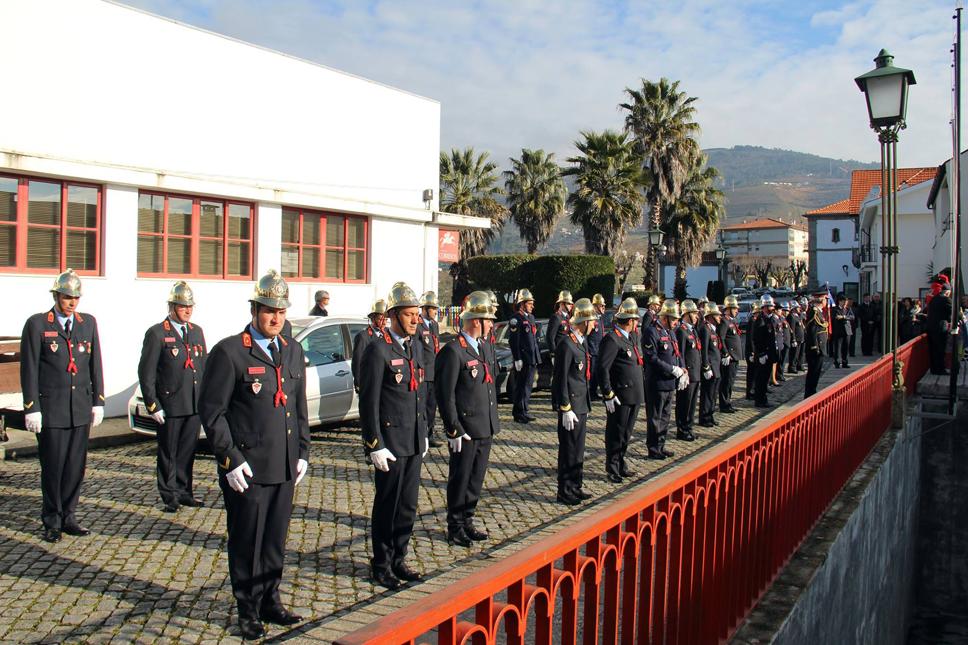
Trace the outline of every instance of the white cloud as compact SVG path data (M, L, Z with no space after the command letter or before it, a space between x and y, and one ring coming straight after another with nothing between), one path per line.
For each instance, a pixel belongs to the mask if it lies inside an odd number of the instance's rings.
M442 146L487 149L501 162L524 147L540 147L568 157L580 129L621 128L622 116L616 107L626 86L637 84L640 77L680 79L682 89L697 97L704 146L757 145L787 148L843 158L875 159L878 153L875 135L867 127L864 102L852 79L874 66L872 60L882 46L894 52L898 65L914 69L919 82L912 90L907 130L902 135L898 156L903 165L936 165L949 155L951 9L948 0L917 2L878 0L807 10L802 3L743 0L738 2L603 0L557 2L489 0L466 4L437 0L314 2L307 0L127 0L130 4L435 98L442 103Z

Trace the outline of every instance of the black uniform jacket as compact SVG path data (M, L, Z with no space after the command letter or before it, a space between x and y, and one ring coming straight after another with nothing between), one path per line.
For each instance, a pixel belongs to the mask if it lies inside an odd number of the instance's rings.
M353 341L353 350L351 364L351 371L353 376L354 386L358 393L360 388L359 377L359 372L365 350L370 343L375 339L380 340L383 334L388 333L384 330L377 330L371 323L367 328L357 333Z
M824 356L826 352L826 347L828 338L827 323L821 310L817 309L809 319L806 325L805 338L805 350L808 356Z
M514 361L521 360L524 365L538 365L542 362L540 349L537 338L538 327L533 315L523 313L519 311L513 315L509 322L509 344Z
M722 344L716 326L707 321L700 324L699 337L703 349L702 354L704 363L703 366L703 371L712 370L713 374L713 378L721 378Z
M804 326L805 314L799 313L792 313L789 318L792 334L792 339L797 345L801 345L804 341L805 335L805 330Z
M590 371L590 356L583 345L579 343L574 333L568 332L557 345L555 357L554 375L552 385L553 399L557 404L557 409L563 412L572 410L576 415L587 414L591 409L591 398L589 389Z
M199 404L200 417L220 469L230 471L247 461L254 474L252 481L258 484L278 484L295 478L297 459L308 460L310 441L307 406L304 352L299 344L279 336L281 363L278 372L271 359L254 341L247 328L242 333L225 338L215 345L208 358ZM280 384L285 397L278 394Z
M183 338L169 319L165 318L162 322L148 328L145 334L138 370L138 374L143 400L148 411L154 414L160 407L168 416L177 417L197 414L199 397L207 352L203 331L200 326L187 323L187 337Z
M746 324L746 328L744 333L745 341L744 345L746 358L749 360L754 360L750 358L755 356L755 350L753 340L754 330L756 323L761 314L757 313L755 314L751 314Z
M555 312L550 316L546 333L546 341L551 355L556 357L556 349L557 345L565 336L570 331L570 327L567 316L559 312Z
M632 332L627 339L620 330L615 329L604 337L599 349L598 362L598 378L606 399L617 396L621 404L626 405L644 404L644 389L643 360L639 347L639 340L637 334Z
M473 348L461 334L455 340L445 345L437 356L436 379L435 383L438 409L443 421L447 436L453 438L467 434L473 439L486 439L498 433L499 425L493 367L487 358L486 342L479 342L480 354Z
M93 406L104 406L104 386L99 338L95 317L75 312L70 341L51 308L49 312L36 314L27 319L22 333L20 373L24 413L41 411L43 427L63 428L88 425L91 421Z
M682 356L683 363L682 365L688 373L690 382L698 383L700 379L704 360L703 356L705 351L703 345L700 340L698 332L694 326L681 323L676 329L675 333Z
M781 349L785 347L791 347L792 339L792 330L787 318L781 316L778 320L780 328L780 345Z
M752 331L752 336L753 350L757 361L760 356L766 355L769 361L777 362L779 358L778 348L777 333L778 327L773 316L761 314L754 320Z
M936 294L930 301L927 306L927 314L925 331L930 334L942 334L946 332L947 328L947 323L950 323L952 312L952 303L950 298L941 294Z
M684 367L677 339L674 332L663 327L656 321L652 326L644 330L642 343L646 368L645 379L646 385L649 389L659 391L672 391L676 389L676 379L672 373L673 367Z
M600 347L604 337L604 328L600 321L591 332L586 337L585 341L588 351L592 357L596 357L599 355Z
M729 355L732 361L739 361L743 359L744 353L744 339L741 333L737 320L724 315L719 326L718 332L720 337L723 342L723 349L725 353Z
M853 335L853 327L855 318L852 310L848 307L835 307L832 312L832 332L834 338L849 336Z
M411 456L423 452L427 435L427 429L423 403L420 394L425 354L416 341L411 340L412 360L387 329L381 338L374 338L364 352L359 373L360 387L359 408L363 442L366 452L387 448L396 456Z
M425 362L424 360L425 373L424 380L430 382L435 381L435 362L436 356L441 349L439 338L439 324L435 321L430 319L430 325L429 330L422 317L417 327L417 335L421 342L422 348L425 354Z

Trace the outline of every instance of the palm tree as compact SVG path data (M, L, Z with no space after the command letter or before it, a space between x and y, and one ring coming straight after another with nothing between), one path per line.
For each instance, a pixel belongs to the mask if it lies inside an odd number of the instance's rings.
M444 212L487 218L490 222L490 228L463 230L460 235L460 260L451 265L450 272L454 280L453 298L457 303L470 291L466 260L483 254L494 237L502 230L509 211L497 199L504 193L497 183L496 164L488 160L488 152L476 154L472 147L468 147L463 150L452 149L449 155L442 151L440 155L440 207Z
M637 154L631 141L623 133L607 130L601 133L581 132L583 139L575 143L581 155L567 159L572 166L563 171L563 175L575 177L575 188L568 198L568 203L572 208L571 221L583 229L586 253L616 257L621 247L627 231L640 223L642 218L644 178L641 157Z
M511 159L511 170L503 172L509 212L519 229L521 239L526 242L529 255L535 253L539 246L544 244L549 238L557 220L564 210L567 190L561 178L561 170L555 162L553 154L545 154L543 150L522 149L521 159Z
M713 185L720 174L715 168L706 166L706 155L700 155L695 166L691 169L682 185L679 198L667 206L665 228L676 262L675 294L685 293L686 268L695 265L700 261L703 249L719 227L719 223L724 211L724 195Z
M700 150L695 138L701 129L694 119L696 98L679 91L679 82L661 78L657 83L642 79L640 89L625 88L628 101L620 104L620 108L626 110L625 129L634 135L637 149L643 158L650 182L646 195L651 217L651 228L661 228L664 222L663 209L678 198L691 168L695 166ZM659 262L657 256L652 252L652 264ZM654 265L648 274L655 275Z

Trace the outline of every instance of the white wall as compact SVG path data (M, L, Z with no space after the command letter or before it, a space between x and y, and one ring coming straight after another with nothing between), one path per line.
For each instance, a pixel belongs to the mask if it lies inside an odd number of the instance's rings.
M859 282L859 274L853 263L853 256L855 225L854 218L817 218L815 223L817 235L809 240L810 246L816 249L816 266L811 267L811 273L816 275L817 286L823 286L826 282L834 290L841 291L845 282ZM840 228L840 242L832 242L832 232L834 228ZM846 275L842 268L846 264L848 268Z
M719 269L715 266L700 266L687 268L687 293L692 298L700 298L705 297L708 282L719 279ZM668 296L672 296L675 283L675 266L664 264L661 268L661 283L662 289Z
M943 185L936 198L934 208L934 219L933 226L935 230L933 248L933 267L936 272L953 265L953 255L951 247L951 240L952 232L950 228L952 216L952 182L950 181L952 169L951 158L945 164L946 173ZM961 230L962 240L968 240L968 152L963 151L961 155L960 168L962 193L961 198ZM962 249L962 276L968 276L968 249L964 243Z

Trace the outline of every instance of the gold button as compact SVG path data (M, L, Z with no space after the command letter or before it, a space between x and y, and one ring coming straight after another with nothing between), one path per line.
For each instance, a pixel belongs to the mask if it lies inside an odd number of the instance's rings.
M291 435L291 429L288 429L287 432L288 435Z
M281 383L282 381L284 384L285 380L284 377L281 377L280 381L281 379Z

